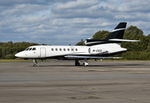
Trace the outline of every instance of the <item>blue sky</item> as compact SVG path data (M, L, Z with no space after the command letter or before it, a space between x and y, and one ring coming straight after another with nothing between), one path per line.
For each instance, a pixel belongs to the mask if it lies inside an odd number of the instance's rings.
M90 38L94 33L100 30L106 30L111 31L120 21L124 21L128 22L128 26L133 25L137 26L144 31L144 35L150 34L150 8L149 3L150 5L150 0L93 0L0 0L0 42L11 41L17 42L19 41L23 41L39 43L53 44L57 45L59 44L61 45L74 44L82 39Z

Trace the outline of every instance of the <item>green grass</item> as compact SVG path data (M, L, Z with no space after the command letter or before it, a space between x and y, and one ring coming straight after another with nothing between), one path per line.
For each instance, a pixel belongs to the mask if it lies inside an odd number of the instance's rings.
M18 59L0 59L0 63L11 62L31 62L31 60Z

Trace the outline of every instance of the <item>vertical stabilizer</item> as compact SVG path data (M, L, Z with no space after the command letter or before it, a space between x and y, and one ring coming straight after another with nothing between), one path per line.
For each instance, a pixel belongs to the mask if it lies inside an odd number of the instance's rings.
M120 22L115 28L104 40L106 40L106 41L110 39L123 39L124 32L126 28L127 23L125 22Z

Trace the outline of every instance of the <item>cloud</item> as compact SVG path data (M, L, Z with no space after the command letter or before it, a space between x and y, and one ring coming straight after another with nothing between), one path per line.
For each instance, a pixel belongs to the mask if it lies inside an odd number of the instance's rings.
M76 0L0 0L0 37L1 35L0 41L25 41L41 43L54 44L74 44L82 39L85 39L90 37L96 32L100 30L107 30L111 31L117 24L118 22L123 21L127 21L129 25L135 25L142 29L145 34L149 34L149 30L150 24L149 25L150 11L150 5L149 7L150 0L145 1L141 0L129 1L131 0L120 0L122 1L114 0Z
M10 0L12 1L8 0L1 0L0 3L1 6L13 6L23 4L29 4L33 5L31 4L35 5L33 4L42 5L47 5L52 4L56 2L58 3L61 2L59 3L63 2L72 1L70 0L58 0L60 1L56 0Z
M86 1L88 0L76 0L72 1L64 3L58 3L53 6L57 6L54 8L60 10L73 9L81 9L88 8L90 6L94 5L98 3L98 0Z

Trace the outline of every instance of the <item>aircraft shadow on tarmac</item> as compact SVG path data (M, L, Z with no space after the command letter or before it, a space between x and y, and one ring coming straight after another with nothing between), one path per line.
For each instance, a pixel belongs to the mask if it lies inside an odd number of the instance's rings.
M74 67L74 65L39 65L36 67Z
M109 65L105 64L106 65L103 64L101 65L89 65L89 67L130 67L128 66L132 67L143 66L142 64L118 64L120 65L116 64L111 65L113 64L107 64Z
M96 64L92 65L93 64L86 66L89 67L141 67L146 65L142 64L132 63L134 64L100 64L94 65ZM65 65L47 65L41 64L43 65L39 65L36 67L85 67L83 65L79 66L75 66L70 64L71 65L66 64L68 65L63 64Z

